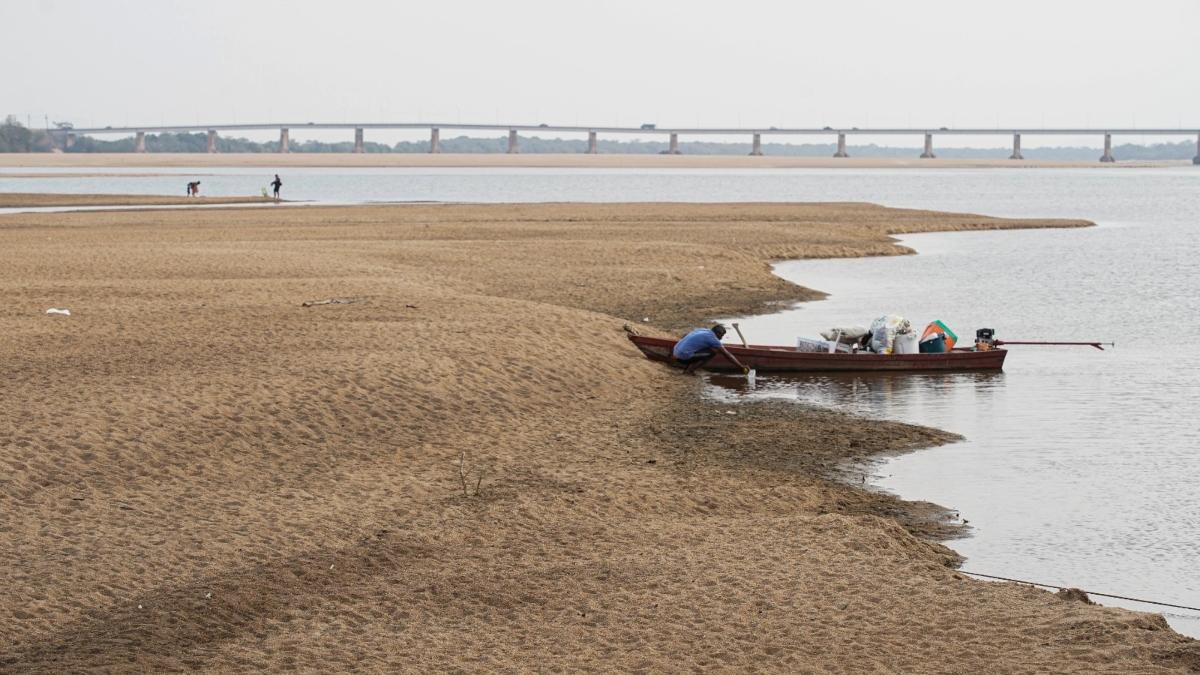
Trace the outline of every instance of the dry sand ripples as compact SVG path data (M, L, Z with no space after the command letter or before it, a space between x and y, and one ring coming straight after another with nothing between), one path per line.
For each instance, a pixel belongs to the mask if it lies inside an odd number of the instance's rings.
M673 329L771 301L814 296L770 275L767 258L895 252L885 232L1024 225L1028 223L851 205L565 205L435 206L53 214L0 216L4 396L0 403L0 558L7 589L0 611L0 670L31 671L212 669L399 670L1021 670L1152 672L1197 667L1200 652L1157 617L1069 602L1030 588L974 582L954 573L952 552L913 534L946 534L930 510L828 480L842 460L945 441L944 432L768 403L729 407L700 401L696 383L646 361L625 340L620 323L649 316L656 327ZM49 306L69 306L72 317L45 316ZM303 307L302 302L334 298L351 301Z

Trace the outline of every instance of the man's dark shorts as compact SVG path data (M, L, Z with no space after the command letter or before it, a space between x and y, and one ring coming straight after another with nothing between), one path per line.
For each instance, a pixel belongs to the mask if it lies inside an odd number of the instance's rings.
M696 363L702 363L710 359L715 356L715 352L710 350L701 350L696 352L689 359L682 359L674 358L675 363L680 365L685 368Z

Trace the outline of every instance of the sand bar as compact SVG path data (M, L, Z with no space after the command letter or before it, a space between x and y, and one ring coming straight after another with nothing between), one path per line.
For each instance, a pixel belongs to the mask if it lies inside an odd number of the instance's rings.
M0 208L35 207L114 206L194 205L198 206L213 205L270 203L276 200L264 197L181 197L165 195L80 194L44 193L0 193Z
M650 316L649 331L681 330L713 316L761 310L766 302L817 297L772 275L767 261L778 258L901 254L890 233L1089 224L1083 221L1021 221L850 204L543 204L376 206L0 215L0 287L5 396L0 399L0 564L7 574L0 614L0 671L135 670L634 670L1183 672L1200 664L1199 643L1172 632L1161 616L1092 606L1026 587L973 581L954 571L955 554L922 536L952 534L935 510L830 479L843 461L952 440L950 433L772 402L723 406L700 398L701 383L645 360L626 340L620 324ZM71 317L45 315L47 307L69 307Z
M1191 165L1188 161L1124 161L1113 163L992 159L919 159L915 150L912 159L854 157L837 159L828 157L699 155L549 154L478 154L338 153L239 154L199 153L68 153L0 154L0 167L129 167L142 168L165 167L238 167L255 168L330 167L492 168L497 167L538 168L732 169L776 168L854 168L859 169L928 168L1136 168Z
M113 177L124 178L156 177L171 176L181 176L181 173L161 172L133 172L101 171L79 172L45 171L23 172L13 172L5 171L0 173L0 179L27 178L45 179L50 178L89 178L102 177L109 178ZM205 176L213 174L187 174L188 177Z

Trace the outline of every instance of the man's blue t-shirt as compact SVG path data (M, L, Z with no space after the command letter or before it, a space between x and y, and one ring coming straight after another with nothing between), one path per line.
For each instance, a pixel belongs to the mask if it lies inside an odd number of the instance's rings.
M673 350L673 355L676 359L685 360L694 356L696 352L708 349L716 350L720 348L722 342L716 336L711 329L701 328L691 332L677 342Z

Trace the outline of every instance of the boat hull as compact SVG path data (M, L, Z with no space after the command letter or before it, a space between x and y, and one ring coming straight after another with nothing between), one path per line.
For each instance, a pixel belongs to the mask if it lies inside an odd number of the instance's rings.
M944 353L898 354L885 355L870 353L849 354L800 352L791 347L754 345L746 347L726 345L727 349L746 366L761 372L820 372L973 371L1001 370L1007 353L1004 349L977 351L970 349L957 349ZM672 350L677 340L631 335L629 339L651 360L670 363ZM704 370L729 372L739 370L724 355L719 354L705 364Z

